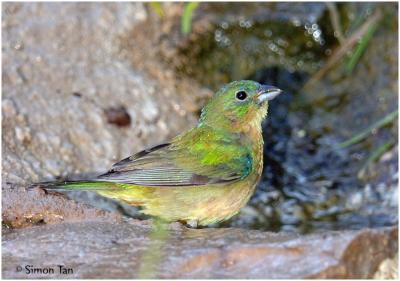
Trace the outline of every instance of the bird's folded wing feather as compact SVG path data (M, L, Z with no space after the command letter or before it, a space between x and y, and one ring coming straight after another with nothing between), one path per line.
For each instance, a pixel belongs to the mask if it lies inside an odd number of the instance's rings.
M190 148L183 145L179 146L172 144L165 144L159 145L147 150L142 151L115 164L109 172L98 177L96 180L123 183L145 186L190 186L211 184L226 183L242 179L249 174L252 166L252 159L247 150L238 145L232 144L223 144L213 141L200 141Z

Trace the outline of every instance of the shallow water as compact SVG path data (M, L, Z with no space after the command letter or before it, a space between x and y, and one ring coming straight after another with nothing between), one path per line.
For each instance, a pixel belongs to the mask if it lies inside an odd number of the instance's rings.
M286 92L271 103L268 117L263 126L264 136L264 172L255 194L239 215L220 225L272 230L286 230L298 232L313 232L325 229L353 229L397 224L397 151L396 146L387 152L387 160L371 166L379 172L373 176L360 178L360 170L379 145L388 140L397 138L397 123L381 129L365 141L347 148L339 148L340 143L397 108L396 84L397 60L385 60L380 58L397 56L397 40L390 43L392 36L397 36L397 19L390 5L367 3L337 5L344 34L348 36L361 25L376 9L380 9L385 18L375 36L375 42L384 41L386 45L382 46L372 43L366 49L359 66L351 75L344 75L343 68L350 58L344 57L339 64L313 86L304 89L304 85L313 74L322 67L334 50L339 47L338 41L334 35L327 7L322 4L294 4L258 5L253 9L248 4L246 10L241 10L240 16L232 17L231 13L237 12L235 5L204 8L216 14L215 27L181 49L176 71L181 74L196 78L201 83L214 89L223 83L238 79L250 79L277 86ZM375 91L385 90L379 100L371 94ZM382 88L374 88L377 83Z

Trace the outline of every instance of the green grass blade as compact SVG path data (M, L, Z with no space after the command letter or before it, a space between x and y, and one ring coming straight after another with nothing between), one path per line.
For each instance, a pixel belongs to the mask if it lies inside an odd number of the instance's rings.
M161 18L164 16L164 12L162 6L160 2L149 2L149 5L156 14Z
M182 15L181 22L181 32L186 35L190 33L191 29L192 19L194 10L198 7L199 3L200 2L190 2L186 4L185 3L184 11Z
M363 166L360 170L358 174L359 179L360 178L363 178L365 175L367 171L372 165L372 164L380 159L382 155L392 148L396 143L396 141L394 140L390 140L381 145L376 149L373 152L368 158Z
M351 56L346 66L346 72L347 74L351 74L356 66L358 62L368 45L374 34L379 26L379 21L376 23L371 25L368 30L362 38L360 42Z
M373 130L378 129L387 125L392 122L396 118L398 114L398 110L395 110L373 124L369 127L350 139L343 142L338 145L342 148L344 148L357 143L363 140L369 136Z

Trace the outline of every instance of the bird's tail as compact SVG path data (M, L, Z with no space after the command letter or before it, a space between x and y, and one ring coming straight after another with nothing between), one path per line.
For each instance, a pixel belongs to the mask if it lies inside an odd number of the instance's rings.
M147 200L148 196L148 190L134 185L102 181L63 181L59 182L43 182L34 184L29 187L29 190L33 188L38 187L42 188L47 191L94 191L101 195L105 197L123 201L129 204L138 206L140 205L144 205Z
M32 184L29 188L34 188L39 187L49 191L66 191L77 190L84 191L82 190L91 191L110 191L115 190L119 188L116 184L111 182L97 181L62 181L58 182L44 182Z

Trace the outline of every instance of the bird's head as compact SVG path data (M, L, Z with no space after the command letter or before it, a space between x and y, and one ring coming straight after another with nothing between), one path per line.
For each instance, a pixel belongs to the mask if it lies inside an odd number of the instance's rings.
M272 86L262 85L254 81L246 80L235 81L228 84L219 90L211 99L207 105L203 108L200 120L199 126L204 124L216 128L226 129L234 131L241 131L253 126L259 128L264 117L266 116L268 108L268 102L274 98L282 92L280 89Z

